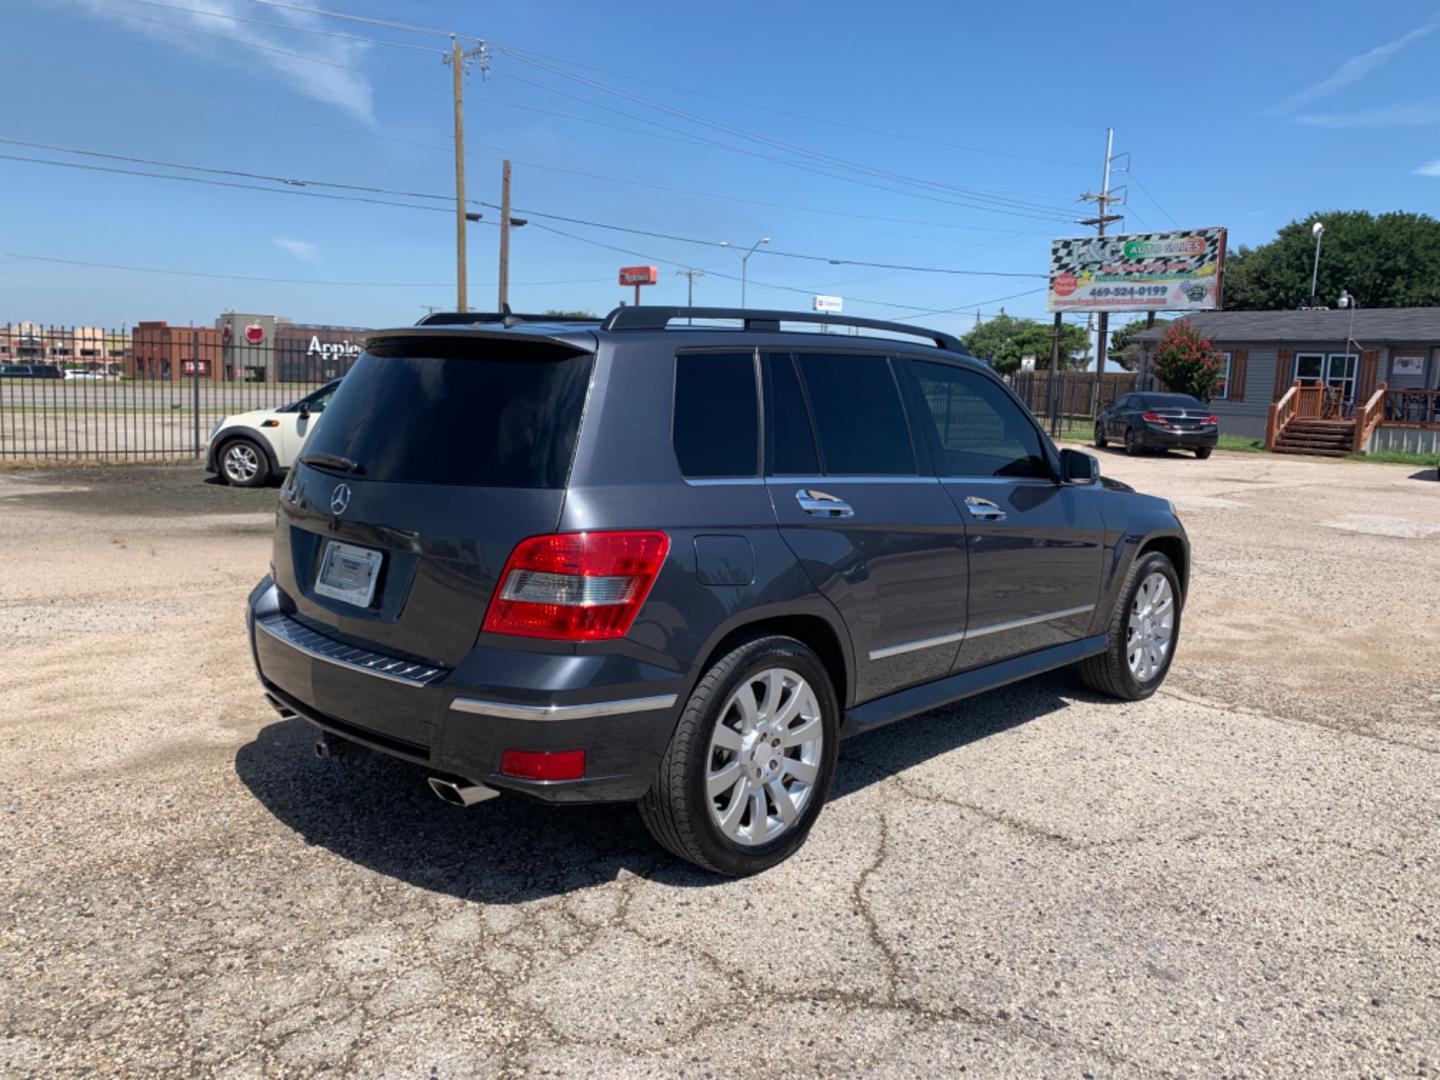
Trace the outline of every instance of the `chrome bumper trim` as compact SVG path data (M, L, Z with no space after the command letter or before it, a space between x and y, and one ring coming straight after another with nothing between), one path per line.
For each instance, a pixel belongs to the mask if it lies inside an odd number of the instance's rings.
M329 638L283 615L274 614L254 619L254 626L276 640L314 659L340 667L411 687L424 687L448 675L446 669L427 666L347 645Z
M453 700L450 707L454 711L506 719L546 721L584 719L667 709L678 701L677 693L653 696L574 705L525 705L497 702L460 696Z
M1046 622L1088 613L1096 606L1091 604L990 625L964 631L873 649L868 652L868 660L874 661L924 649L950 644Z

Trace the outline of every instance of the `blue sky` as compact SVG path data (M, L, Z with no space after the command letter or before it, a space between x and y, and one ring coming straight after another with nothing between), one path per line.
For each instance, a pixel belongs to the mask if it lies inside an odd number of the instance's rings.
M1403 3L1111 4L1106 22L1076 4L807 4L545 3L486 5L435 0L324 0L326 9L456 31L491 43L491 77L467 79L469 196L498 203L501 157L513 158L515 211L564 234L528 226L513 233L511 306L608 309L630 293L614 281L619 265L656 262L663 276L646 301L683 303L686 266L709 271L695 283L697 303L738 304L739 253L763 235L773 240L749 261L749 305L808 308L814 291L844 295L847 312L966 330L979 310L1042 316L1049 237L1080 234L1076 196L1099 185L1106 126L1133 156L1125 230L1228 225L1233 244L1264 242L1282 223L1321 207L1436 212L1440 199L1440 5ZM331 193L443 208L453 186L447 41L439 36L311 16L249 0L5 0L0 138L160 161L416 193L399 196L283 184L2 144L0 168L0 320L117 325L155 318L208 325L225 308L361 326L406 323L454 300L454 214L304 196ZM471 306L494 307L498 234L492 223L470 226ZM268 188L258 191L21 162L13 156L188 176ZM924 273L829 263L834 258L1036 277ZM696 244L538 217L539 212L711 242ZM303 32L302 27L404 43L405 49ZM176 7L227 13L253 22L198 16Z

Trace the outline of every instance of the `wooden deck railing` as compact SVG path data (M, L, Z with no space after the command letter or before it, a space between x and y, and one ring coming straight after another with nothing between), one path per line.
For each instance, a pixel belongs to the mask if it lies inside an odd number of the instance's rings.
M1352 447L1353 452L1359 453L1368 441L1373 432L1386 417L1387 384L1381 381L1368 401L1358 407L1355 414L1355 426Z
M1410 427L1440 427L1440 390L1406 389L1388 389L1385 395L1383 413L1384 423Z
M1304 388L1296 381L1280 399L1269 407L1265 440L1267 450L1274 450L1276 439L1287 423L1296 417L1300 406L1299 395Z

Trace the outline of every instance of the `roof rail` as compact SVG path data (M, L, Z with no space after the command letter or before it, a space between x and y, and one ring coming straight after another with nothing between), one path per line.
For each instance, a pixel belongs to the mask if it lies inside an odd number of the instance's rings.
M549 323L594 323L600 321L598 316L549 315L534 313L512 313L507 306L503 312L433 312L421 318L415 325L420 326L445 325L468 325L486 323L501 323L509 327L526 322Z
M955 336L940 331L887 321L816 312L699 307L628 306L614 309L604 318L601 330L664 330L673 321L681 319L730 319L742 321L745 331L760 332L779 332L782 321L859 327L894 334L911 335L930 339L938 348L965 354L965 348Z

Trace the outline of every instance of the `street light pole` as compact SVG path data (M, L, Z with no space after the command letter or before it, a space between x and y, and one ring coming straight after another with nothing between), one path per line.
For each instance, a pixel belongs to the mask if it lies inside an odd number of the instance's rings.
M1312 227L1312 232L1315 238L1315 251L1312 275L1312 286L1310 296L1310 306L1315 308L1317 299L1318 267L1321 250L1321 245L1324 232L1324 223L1317 220Z
M741 306L743 310L747 307L746 296L748 264L748 260L761 245L768 245L771 241L769 237L762 237L742 256L742 295Z

